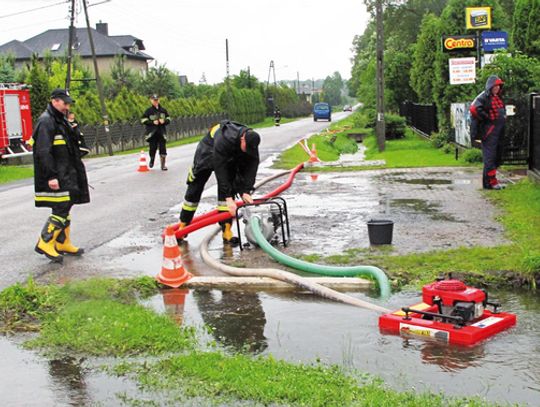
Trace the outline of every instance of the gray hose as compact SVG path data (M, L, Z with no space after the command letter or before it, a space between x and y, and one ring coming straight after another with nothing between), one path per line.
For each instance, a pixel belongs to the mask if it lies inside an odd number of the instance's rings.
M213 230L206 236L201 243L200 250L201 256L205 264L211 267L230 275L246 277L267 277L286 282L298 286L324 298L367 309L382 313L392 312L385 308L334 290L310 281L295 274L283 270L267 268L239 268L225 265L216 260L209 254L208 247L210 240L221 230L220 226L215 226Z

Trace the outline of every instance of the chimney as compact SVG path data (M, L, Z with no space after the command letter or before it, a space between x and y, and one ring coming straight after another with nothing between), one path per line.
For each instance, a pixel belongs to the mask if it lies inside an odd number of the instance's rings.
M99 23L96 23L96 31L106 36L108 36L108 23L104 23L100 21Z

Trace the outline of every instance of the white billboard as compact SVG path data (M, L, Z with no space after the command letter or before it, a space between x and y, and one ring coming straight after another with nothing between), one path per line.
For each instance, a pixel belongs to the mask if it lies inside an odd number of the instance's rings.
M474 57L470 57L466 58L453 58L449 59L449 70L450 84L455 85L475 83L476 75L476 61Z

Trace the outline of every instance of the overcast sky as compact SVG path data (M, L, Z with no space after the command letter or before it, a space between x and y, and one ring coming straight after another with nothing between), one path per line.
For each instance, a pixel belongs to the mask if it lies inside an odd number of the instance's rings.
M89 12L92 25L101 20L108 23L110 35L130 34L143 40L147 52L160 63L181 74L187 75L190 81L197 83L204 72L209 83L219 82L225 77L225 38L229 39L230 72L234 75L249 65L253 74L263 81L267 79L270 60L275 62L277 80L296 79L296 72L300 72L300 80L323 78L337 70L345 79L350 77L352 40L355 34L362 33L367 23L368 15L362 0L138 0L111 0L110 2L89 7ZM62 4L15 16L3 17L9 14L63 2L61 0L0 0L0 45L14 39L23 41L48 29L68 27L68 3ZM86 23L81 9L76 26L81 27ZM88 0L90 5L104 0Z

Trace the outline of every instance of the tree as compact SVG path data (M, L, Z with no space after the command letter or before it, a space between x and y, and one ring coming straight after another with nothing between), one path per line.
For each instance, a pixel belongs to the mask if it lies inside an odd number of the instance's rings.
M0 82L16 82L16 74L14 66L14 60L13 56L9 55L0 55Z
M513 17L512 33L513 45L516 50L533 57L540 57L540 26L539 22L540 16L540 0L517 0L515 4L515 9Z
M153 94L157 94L162 97L177 98L180 94L180 85L177 76L164 65L158 65L157 67L153 67L149 69L144 77L140 78L138 89L140 93L149 96Z
M434 63L437 52L441 52L439 43L440 44L442 32L439 18L433 14L426 14L422 22L416 44L414 46L412 66L410 71L411 85L418 97L418 101L422 103L429 103L433 102L433 91Z
M258 79L254 76L250 74L245 70L241 70L238 75L233 76L232 83L236 88L241 89L246 88L250 89L254 89L258 87L259 83Z
M31 63L26 82L32 85L30 92L30 99L32 110L33 121L35 122L37 119L46 108L50 98L50 91L48 77L45 70L39 61L38 57L35 53L31 58Z
M342 90L344 87L344 83L340 73L336 71L332 76L327 76L323 84L322 88L323 96L323 100L333 106L340 105L342 101Z

